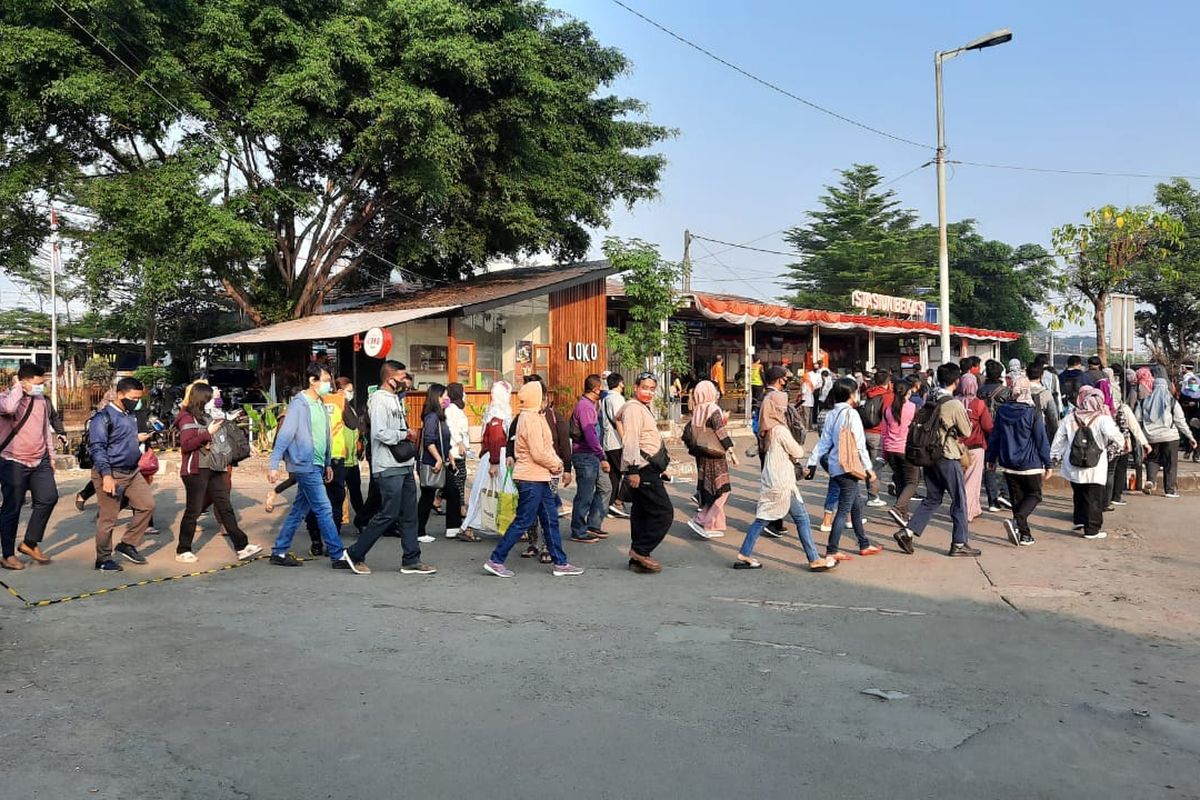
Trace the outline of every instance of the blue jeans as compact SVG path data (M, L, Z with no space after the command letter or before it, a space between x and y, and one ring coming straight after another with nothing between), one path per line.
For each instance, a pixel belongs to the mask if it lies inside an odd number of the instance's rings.
M327 553L332 561L338 561L343 553L343 546L333 518L333 510L325 487L323 469L318 467L304 472L290 473L296 480L297 493L281 530L272 548L272 555L282 555L289 550L296 532L310 510L315 514L321 536Z
M580 536L589 530L600 531L606 514L610 489L608 483L608 473L601 471L601 461L597 456L588 454L576 454L571 458L577 489L573 506L570 532L570 536Z
M837 510L839 503L840 485L831 477L828 483L826 497L823 506L823 510L828 513L833 513Z
M810 520L803 500L797 495L793 493L790 503L789 513L798 530L799 538L807 558L811 562L819 558L813 538ZM759 536L770 520L756 518L748 530L742 545L739 551L741 555L748 557L752 555Z
M870 546L863 527L863 517L865 509L865 501L859 480L844 473L830 479L831 486L836 483L838 488L838 504L828 541L827 554L833 554L838 552L840 540L847 516L851 519L856 539L860 549Z
M490 557L493 562L503 564L511 550L517 542L536 522L540 522L545 535L546 544L555 565L564 565L568 563L566 554L563 550L559 531L557 499L548 482L540 482L517 480L518 502L515 517Z
M942 503L945 494L950 494L950 515L952 522L952 542L956 544L966 544L968 539L966 505L967 501L964 474L959 460L942 458L934 467L923 468L926 485L926 496L911 518L907 527L915 534L920 535Z

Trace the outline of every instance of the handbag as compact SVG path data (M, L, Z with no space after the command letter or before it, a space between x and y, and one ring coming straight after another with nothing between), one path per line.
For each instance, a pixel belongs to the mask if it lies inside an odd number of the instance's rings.
M148 479L158 473L160 469L160 463L155 451L150 447L140 456L138 464L138 470L144 477Z
M851 476L859 480L866 479L866 472L859 455L859 449L847 416L844 414L838 434L838 461L843 473Z
M683 435L683 442L691 455L710 458L724 458L726 450L719 437L707 424L697 429L690 420L685 427Z
M429 465L422 462L419 466L419 475L422 488L443 488L446 483L446 475L448 468L444 453L442 453L442 425L439 421L437 448L443 460L442 468L435 471L433 465Z

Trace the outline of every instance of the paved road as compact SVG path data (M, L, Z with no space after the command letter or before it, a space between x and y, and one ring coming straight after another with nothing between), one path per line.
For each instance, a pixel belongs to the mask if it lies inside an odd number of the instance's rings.
M916 555L858 558L828 575L808 575L795 540L762 543L767 569L752 574L728 569L741 534L702 542L678 524L661 550L665 573L641 577L623 569L628 525L611 520L608 543L568 548L587 575L563 580L513 556L517 579L505 582L479 573L488 546L438 540L425 553L442 570L433 578L399 575L397 541L384 539L370 559L375 575L359 579L315 562L290 571L260 562L239 569L30 610L0 594L0 685L3 689L3 798L617 798L829 797L834 798L1187 798L1200 796L1200 569L1193 541L1200 501L1137 497L1110 521L1111 539L1089 543L1063 533L1064 498L1051 498L1031 550L1008 546L994 515L975 526L981 559L946 559L946 529L930 529ZM169 535L143 572L101 577L90 570L89 522L63 499L50 541L56 564L0 576L31 599L71 594L143 575L178 575ZM253 538L265 543L281 518L252 506L264 484L247 475L238 498ZM208 520L199 568L228 563L230 551ZM739 473L731 526L742 530L748 518L750 472ZM160 485L161 521L179 512L178 480ZM888 702L861 693L874 687L908 695ZM889 530L878 522L872 536L886 543Z

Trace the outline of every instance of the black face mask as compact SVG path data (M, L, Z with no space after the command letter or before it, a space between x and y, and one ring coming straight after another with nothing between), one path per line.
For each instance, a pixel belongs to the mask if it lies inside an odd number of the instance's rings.
M133 413L137 408L139 401L135 399L125 398L121 400L124 409L128 413Z

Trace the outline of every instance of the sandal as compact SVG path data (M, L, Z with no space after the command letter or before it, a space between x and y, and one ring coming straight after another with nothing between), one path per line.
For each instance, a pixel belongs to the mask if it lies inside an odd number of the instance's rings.
M478 542L482 541L482 537L481 537L471 529L467 528L461 530L455 538L461 541L472 542Z
M553 561L552 556L548 550L542 552L539 557L539 562L542 564L551 564Z
M521 558L529 558L538 557L540 550L536 545L530 544L521 554Z
M761 569L764 567L757 559L743 560L738 559L733 565L733 569L746 570L754 570Z

